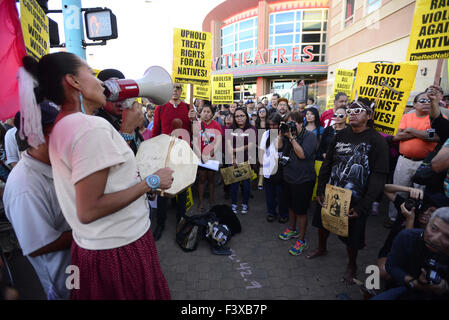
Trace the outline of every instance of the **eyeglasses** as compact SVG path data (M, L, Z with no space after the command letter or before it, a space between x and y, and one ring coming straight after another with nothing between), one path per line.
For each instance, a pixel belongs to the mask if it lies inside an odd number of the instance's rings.
M366 109L362 108L350 108L346 110L346 112L349 116L351 114L355 114L357 115L364 111L366 112Z
M243 118L247 116L244 115L236 115L235 118Z
M422 98L417 101L418 102L422 104L429 103L432 101L429 99Z
M334 113L334 118L341 118L341 119L345 117L345 114L340 114Z

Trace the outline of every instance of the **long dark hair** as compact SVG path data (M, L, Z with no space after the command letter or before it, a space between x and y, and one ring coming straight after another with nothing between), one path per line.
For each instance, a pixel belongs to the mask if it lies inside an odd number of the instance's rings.
M306 114L307 116L307 112L312 112L315 117L314 123L317 131L317 139L320 135L320 126L321 126L320 122L320 118L319 113L317 109L313 107L311 107L306 110ZM307 126L307 120L305 117L306 123L305 123Z
M257 129L262 128L260 127L261 123L261 119L259 115L259 111L262 109L265 109L266 114L265 121L265 129L267 129L268 119L268 110L264 105L257 110L257 117L255 121L255 125Z
M241 111L246 115L246 119L245 124L243 130L245 130L251 127L251 125L249 121L249 117L246 111L243 107L238 107L235 109L233 122L232 127L232 129L239 129L239 128L236 122L236 118L235 116L237 111Z
M66 74L70 74L77 75L79 67L81 67L83 62L79 57L74 54L67 52L58 52L56 53L48 54L44 56L38 61L29 56L25 56L22 61L26 70L37 80L39 84L35 91L36 99L39 104L45 98L60 106L65 99L64 90L62 83L62 80Z
M277 126L279 126L281 121L281 117L279 113L275 112L277 113L271 113L266 122L269 123L269 121L273 121L272 122L277 124ZM267 130L269 131L266 143L266 149L268 149L270 144L270 136L271 132L269 127Z

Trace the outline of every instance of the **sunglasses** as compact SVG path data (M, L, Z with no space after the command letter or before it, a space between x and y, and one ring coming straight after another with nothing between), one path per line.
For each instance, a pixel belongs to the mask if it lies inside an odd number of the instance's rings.
M341 119L345 117L345 114L340 114L334 113L334 118L341 118Z
M174 86L173 88L178 90L182 90L182 86Z
M422 104L429 103L432 101L429 99L422 98L417 101L418 102Z
M354 108L350 109L352 108L348 109L347 108L346 112L348 115L353 114L357 115L362 113L364 110L366 113L366 109L364 108Z

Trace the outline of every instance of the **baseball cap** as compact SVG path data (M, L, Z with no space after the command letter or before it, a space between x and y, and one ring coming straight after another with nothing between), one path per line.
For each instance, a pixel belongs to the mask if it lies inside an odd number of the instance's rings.
M111 78L125 79L125 78L124 74L120 71L116 69L104 69L98 73L97 78L101 80L101 81L105 81Z
M39 104L41 111L41 123L43 128L50 126L54 123L59 112L54 104L48 100L44 100L43 102ZM16 113L14 120L14 124L17 129L16 138L18 143L19 151L23 151L30 147L27 142L27 139L21 139L19 134L21 122L20 124L20 111Z

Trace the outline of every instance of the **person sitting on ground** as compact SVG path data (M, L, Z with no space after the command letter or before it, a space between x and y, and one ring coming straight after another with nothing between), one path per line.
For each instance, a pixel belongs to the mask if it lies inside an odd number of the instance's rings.
M437 208L437 206L431 198L425 195L424 191L420 189L390 184L385 184L384 192L388 199L393 202L400 215L398 213L398 218L393 225L383 246L379 251L377 264L379 268L381 278L385 280L389 280L391 279L385 268L385 264L392 245L395 238L399 232L405 229L419 228L424 229L426 226L432 214ZM405 205L407 199L398 194L398 192L406 192L410 195L408 199L412 199L414 204L419 204L419 206L416 205L411 208L407 209Z
M386 270L393 280L397 287L387 290L371 299L374 300L449 300L449 207L443 207L436 210L432 215L425 229L410 229L402 230L396 237L387 258L385 266Z
M53 180L53 176L48 151L48 134L58 114L57 109L50 105L48 101L40 103L41 121L46 142L35 148L29 146L22 154L22 158L9 176L4 190L3 201L6 215L14 230L23 253L30 262L39 278L48 300L70 299L70 291L66 285L66 269L71 263L72 231L65 219L59 205ZM15 126L20 130L20 111L16 116Z

